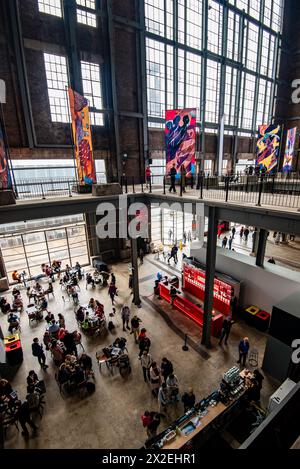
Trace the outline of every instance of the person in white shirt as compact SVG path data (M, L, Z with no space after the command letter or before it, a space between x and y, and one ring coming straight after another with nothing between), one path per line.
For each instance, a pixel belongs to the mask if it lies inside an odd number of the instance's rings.
M144 350L141 356L141 364L143 372L144 380L147 384L148 380L150 383L150 367L152 363L152 358L150 354L147 350Z

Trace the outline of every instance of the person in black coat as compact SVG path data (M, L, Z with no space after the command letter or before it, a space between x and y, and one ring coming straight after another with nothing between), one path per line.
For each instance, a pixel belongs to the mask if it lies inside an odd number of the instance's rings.
M25 438L29 438L29 433L26 424L28 423L33 430L33 434L36 434L38 428L37 427L32 420L30 414L30 410L29 405L27 401L24 401L22 404L20 400L19 403L19 407L17 413L17 417L19 421L23 431L22 430L22 434Z
M76 357L77 357L78 354L77 349L75 342L74 337L72 333L67 332L63 339L62 340L66 348L66 353L69 354L73 354L73 351Z
M227 345L227 342L230 334L231 328L234 323L234 322L230 317L226 318L226 316L223 321L222 328L221 336L219 341L219 345L221 345L223 341L224 337L225 339L225 345Z
M177 173L176 168L174 163L171 169L170 171L170 175L171 183L169 190L169 192L171 192L173 191L175 194L176 192L175 184L176 178Z
M170 360L168 360L165 356L163 359L162 357L161 369L161 373L163 377L165 382L168 376L173 373L173 366Z
M184 393L182 397L182 401L184 405L184 412L186 412L194 407L196 399L192 388L189 388L188 392Z

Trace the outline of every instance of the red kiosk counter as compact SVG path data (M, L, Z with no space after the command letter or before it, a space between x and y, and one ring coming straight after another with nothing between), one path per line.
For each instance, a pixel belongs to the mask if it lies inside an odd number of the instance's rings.
M231 302L235 297L238 303L240 288L240 282L226 275L216 273L214 283L214 291L213 308L227 317L231 312ZM192 258L185 258L183 263L182 280L182 289L190 293L200 300L204 302L205 286L205 267Z
M203 322L204 312L202 308L197 306L189 300L181 295L177 294L174 301L173 306L187 316L193 320L203 328ZM214 337L219 337L222 327L223 319L223 315L218 313L213 312L213 315L211 325L211 332ZM161 297L171 303L170 290L170 285L166 285L160 281L159 286L159 292Z

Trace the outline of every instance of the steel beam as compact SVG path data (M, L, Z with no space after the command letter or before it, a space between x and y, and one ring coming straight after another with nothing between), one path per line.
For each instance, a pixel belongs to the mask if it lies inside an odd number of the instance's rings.
M208 348L211 346L211 327L213 303L214 284L215 272L216 255L217 245L217 233L218 219L216 215L216 211L215 207L209 207L208 234L207 244L206 261L205 284L204 309L204 318L202 335L201 342L204 345Z
M64 19L64 23L66 40L66 46L68 58L70 84L74 90L83 95L83 91L81 75L81 69L80 62L77 45L76 34L77 17L76 16L76 0L63 0Z
M139 285L138 264L138 260L137 243L137 239L135 238L131 238L131 261L132 265L133 283L133 302L136 306L140 306L141 304L140 296L139 291Z

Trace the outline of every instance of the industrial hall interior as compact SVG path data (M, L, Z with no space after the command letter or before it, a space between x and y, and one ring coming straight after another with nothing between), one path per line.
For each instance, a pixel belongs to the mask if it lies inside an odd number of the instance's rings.
M0 448L7 450L175 450L184 452L205 449L300 449L300 1L289 0L0 0Z

